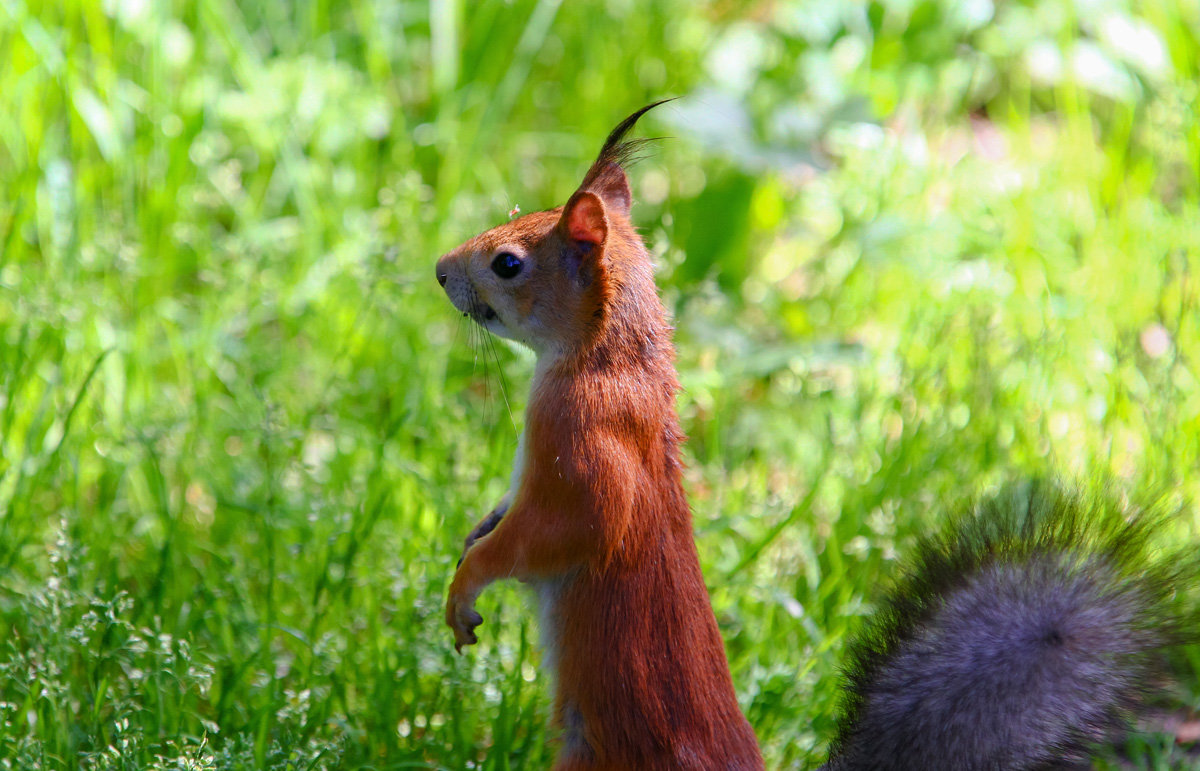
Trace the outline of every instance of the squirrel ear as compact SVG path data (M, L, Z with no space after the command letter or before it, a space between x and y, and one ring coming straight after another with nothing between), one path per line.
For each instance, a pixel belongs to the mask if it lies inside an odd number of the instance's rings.
M596 245L604 244L607 236L608 224L603 201L592 191L577 191L566 204L559 225L566 236L575 241Z
M626 216L630 213L632 197L627 176L621 166L615 163L610 163L596 178L588 188L603 200L607 208L617 211Z

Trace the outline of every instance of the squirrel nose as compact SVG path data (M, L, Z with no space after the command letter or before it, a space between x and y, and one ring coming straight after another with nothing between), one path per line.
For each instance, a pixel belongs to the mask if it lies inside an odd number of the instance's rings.
M442 255L437 261L435 267L435 275L440 285L444 288L448 282L449 274L450 255Z

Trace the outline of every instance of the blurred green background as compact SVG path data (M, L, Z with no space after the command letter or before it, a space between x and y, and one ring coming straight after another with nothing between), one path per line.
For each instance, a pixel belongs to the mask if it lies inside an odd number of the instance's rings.
M841 651L905 549L960 503L1014 475L1053 473L1193 499L1200 456L1200 344L1195 266L1200 260L1200 4L1195 0L685 2L521 0L490 2L147 0L0 0L0 769L546 768L553 753L531 601L518 588L499 586L482 599L481 645L456 658L441 608L463 535L504 493L531 367L528 354L483 339L455 314L432 277L435 257L520 207L526 212L564 202L612 125L648 100L683 96L645 119L641 136L668 135L633 172L635 218L659 264L664 296L677 319L687 463L699 545L741 699L772 767L809 767L830 738ZM1200 650L1186 649L1171 661L1179 679L1161 709L1184 717L1200 705ZM1188 767L1162 734L1146 741L1147 768ZM1173 536L1197 537L1194 518Z

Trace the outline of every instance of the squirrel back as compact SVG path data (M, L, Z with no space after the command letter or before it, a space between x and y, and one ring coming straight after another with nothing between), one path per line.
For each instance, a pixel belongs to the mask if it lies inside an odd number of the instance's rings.
M753 731L739 709L719 631L700 569L682 477L673 344L667 314L657 294L650 257L629 218L631 191L622 165L638 148L623 138L649 105L618 124L566 205L505 222L440 257L435 275L456 308L489 331L531 346L538 358L509 493L469 534L449 591L445 616L458 648L475 643L482 619L473 605L491 582L514 577L538 589L548 664L556 670L555 722L563 734L556 769L760 769L763 764ZM1127 518L1121 508L1036 485L1007 492L922 545L915 563L851 653L843 719L826 768L832 771L911 769L1036 769L1077 758L1120 721L1150 681L1152 652L1174 640L1167 598L1178 577L1147 559L1154 517Z
M1088 758L1092 749L1121 729L1156 679L1156 653L1188 636L1171 599L1195 564L1195 558L1155 556L1150 544L1165 516L1153 510L1132 513L1110 496L1069 493L1051 483L1037 482L1010 486L920 544L909 566L851 649L839 733L831 748L827 771L926 769L1049 769Z

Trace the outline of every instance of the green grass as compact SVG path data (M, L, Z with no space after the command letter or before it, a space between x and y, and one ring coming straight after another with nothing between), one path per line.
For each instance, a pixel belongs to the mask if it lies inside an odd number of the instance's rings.
M0 768L546 768L552 753L531 601L514 586L484 596L480 646L456 658L441 607L463 535L504 492L530 371L528 355L484 343L455 315L432 278L436 256L506 215L562 203L613 123L654 97L688 96L648 119L642 135L671 134L634 172L635 216L660 264L664 295L676 314L689 477L699 546L741 698L772 768L811 765L831 735L841 650L906 548L951 508L1013 475L1054 473L1197 498L1200 454L1200 327L1196 270L1200 257L1200 11L1194 2L1001 4L991 19L932 2L718 4L532 1L475 4L313 0L292 4L0 0L0 606ZM1200 708L1200 649L1180 651L1168 711ZM1150 768L1187 767L1168 741L1151 739ZM1175 536L1200 534L1195 516Z

